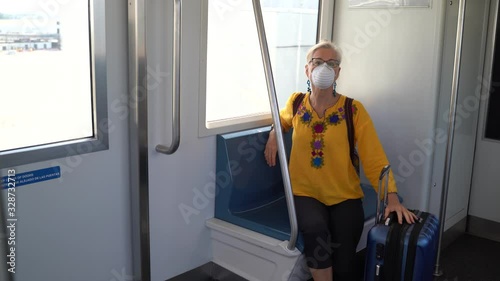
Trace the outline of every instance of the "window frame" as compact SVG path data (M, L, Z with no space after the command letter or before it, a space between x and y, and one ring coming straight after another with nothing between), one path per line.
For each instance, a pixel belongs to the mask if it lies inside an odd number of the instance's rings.
M200 79L199 106L198 105L199 119L199 126L198 131L199 137L203 137L243 130L260 127L267 126L272 123L272 118L271 113L258 114L223 120L214 121L207 124L206 112L207 90L206 92L207 78L207 65L208 15L208 9L209 1L202 1L201 36L201 45L206 47L200 49L200 71L199 75ZM333 36L334 0L319 0L318 22L318 26L316 38L317 42L322 39L332 40Z
M106 65L105 22L105 2L97 0L88 0L89 8L89 28L90 50L91 75L93 130L93 137L82 138L74 140L58 142L4 151L0 151L0 169L13 167L26 164L90 153L109 149L108 123L107 100L107 69Z

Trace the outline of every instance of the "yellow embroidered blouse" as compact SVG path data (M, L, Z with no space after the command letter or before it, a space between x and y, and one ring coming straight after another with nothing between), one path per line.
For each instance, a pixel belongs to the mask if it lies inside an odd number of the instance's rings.
M333 205L348 199L355 199L364 197L360 185L360 180L351 162L350 158L344 107L346 96L341 96L335 105L326 110L323 118L319 118L309 102L309 93L306 94L294 117L293 114L293 102L299 93L293 93L287 102L286 107L279 112L282 126L285 131L294 128L292 139L293 143L291 153L289 167L292 186L294 195L312 197L327 205ZM359 101L353 100L353 120L355 131L355 141L363 170L372 185L377 189L379 176L383 167L389 163L378 137L374 126L368 113ZM391 172L389 180L389 192L397 192L394 178Z

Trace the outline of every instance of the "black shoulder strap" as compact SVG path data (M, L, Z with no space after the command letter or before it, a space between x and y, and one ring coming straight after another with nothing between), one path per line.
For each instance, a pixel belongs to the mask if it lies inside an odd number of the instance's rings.
M419 223L415 223L409 239L407 256L405 270L405 276L404 280L412 281L413 279L415 266L416 252L419 235L423 228L426 221L430 214L426 212L420 212L420 214L416 211L411 211L422 218L422 221Z
M354 138L355 134L353 120L353 112L352 107L353 99L351 98L346 97L345 104L344 106L346 122L348 137L351 161L359 177L360 170L359 163L359 157L355 148L355 140Z
M297 112L299 107L303 100L305 96L305 94L303 93L301 93L295 97L293 104L293 116L295 116Z

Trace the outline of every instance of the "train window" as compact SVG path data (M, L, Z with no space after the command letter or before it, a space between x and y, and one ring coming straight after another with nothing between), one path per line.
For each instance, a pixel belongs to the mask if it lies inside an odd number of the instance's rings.
M85 1L50 1L28 0L20 1L0 0L0 75L2 83L0 98L2 105L0 112L0 168L91 152L107 148L107 136L99 127L107 117L105 68L102 57L95 56L104 54L104 40L95 40L97 36L102 39L104 32L104 5L95 0Z
M498 81L500 81L500 22L498 22L496 29L496 40L494 50L494 57L492 69L491 83L487 105L486 123L485 130L485 138L497 140L500 140L500 93L499 95L500 87Z
M253 9L251 1L234 1L208 0L208 16L206 78L205 127L209 129L224 127L241 124L258 125L264 121L270 123L270 109L266 83ZM319 1L303 0L284 1L280 0L265 0L261 2L279 106L283 107L291 93L306 90L306 78L304 73L305 55L308 49L316 43L318 25Z

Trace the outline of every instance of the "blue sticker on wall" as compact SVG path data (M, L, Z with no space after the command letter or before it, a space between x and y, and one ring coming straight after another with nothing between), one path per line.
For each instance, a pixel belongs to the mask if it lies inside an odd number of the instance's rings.
M43 169L20 173L16 173L15 175L11 174L7 176L2 177L1 184L2 189L8 188L7 182L13 182L12 179L14 176L15 180L15 187L31 184L38 182L50 180L60 178L61 174L59 165L52 167Z

